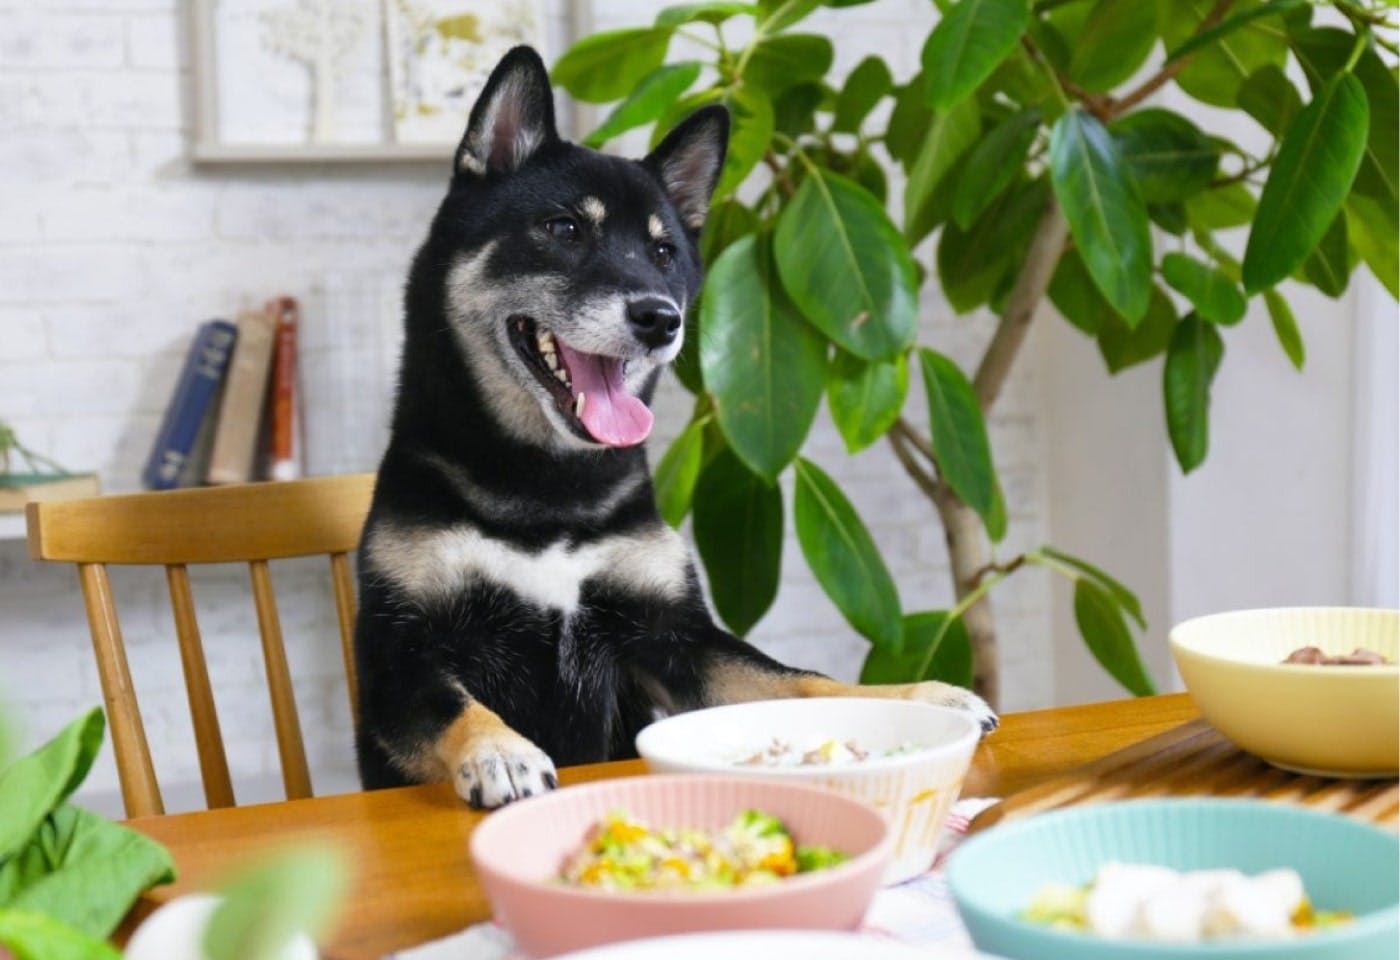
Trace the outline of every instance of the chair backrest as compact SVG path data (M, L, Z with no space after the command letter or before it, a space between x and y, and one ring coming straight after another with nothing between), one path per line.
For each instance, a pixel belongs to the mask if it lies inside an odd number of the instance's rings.
M357 714L353 651L355 604L350 555L357 547L373 491L373 473L30 503L26 509L29 552L32 559L76 563L111 730L125 808L129 818L165 812L129 668L107 569L108 565L159 565L165 567L207 806L233 806L235 801L193 601L188 570L189 565L241 562L248 564L286 794L289 799L311 796L311 784L269 566L269 560L327 554L353 716Z

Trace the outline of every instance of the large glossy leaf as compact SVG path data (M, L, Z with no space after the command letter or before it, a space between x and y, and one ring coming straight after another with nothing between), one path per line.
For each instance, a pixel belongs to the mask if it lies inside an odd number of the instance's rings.
M1303 263L1301 270L1304 279L1326 295L1335 299L1345 294L1352 264L1349 257L1346 213L1341 212L1334 219L1316 248Z
M1111 676L1127 690L1137 696L1149 696L1157 691L1142 662L1119 607L1112 594L1091 580L1084 578L1076 581L1074 592L1074 611L1079 630L1090 652Z
M1167 350L1177 325L1177 313L1169 297L1158 287L1154 286L1147 313L1137 326L1131 329L1111 310L1104 310L1098 333L1098 346L1109 372L1115 373L1159 356Z
M644 78L634 91L612 111L606 119L582 141L585 145L597 147L623 132L656 120L689 89L701 72L701 63L689 62L662 66Z
M977 101L968 99L947 110L935 113L927 124L919 150L910 168L904 196L904 234L911 246L924 238L938 225L939 219L932 212L937 190L953 169L955 164L977 141L981 133Z
M902 642L900 601L893 581L875 543L849 501L828 475L813 463L800 457L796 464L793 507L796 532L806 561L821 586L853 628L881 649L898 650Z
M1017 43L1025 30L1029 19L1029 0L960 0L937 24L927 39L921 55L928 104L944 111L962 101L982 83Z
M669 28L631 28L594 33L579 40L557 61L552 72L553 80L575 98L589 102L606 103L627 96L645 78L663 63L673 31Z
M776 96L773 101L775 131L796 140L815 129L817 109L827 100L827 92L820 83L806 82L789 87Z
M1055 307L1068 322L1089 336L1098 336L1101 330L1112 320L1127 329L1112 307L1095 286L1077 250L1069 246L1062 254L1048 288L1048 294Z
M1043 177L1031 183L1021 185L994 203L967 232L949 223L939 237L936 262L943 292L950 305L960 313L966 313L990 301L1009 272L1019 269L1035 229L1050 199L1049 185Z
M122 952L101 938L87 935L56 919L40 912L0 906L0 949L7 949L14 960L122 960Z
M1392 296L1400 299L1400 225L1397 221L1397 207L1393 204L1354 193L1346 202L1348 234L1359 255Z
M877 103L893 89L893 79L884 59L873 55L865 58L851 71L837 99L831 130L842 132L856 132L865 118Z
M1132 113L1115 122L1110 132L1146 203L1161 203L1184 200L1207 188L1215 177L1219 162L1219 149L1215 142L1185 117L1164 109L1150 108Z
M679 528L690 510L695 486L704 463L704 422L694 420L674 440L655 468L654 490L659 512L667 524L674 528Z
M1260 18L1267 16L1277 16L1308 4L1308 0L1269 0L1263 3L1246 7L1226 17L1213 27L1196 32L1191 38L1168 52L1166 64L1171 64L1182 58L1220 43L1224 38Z
M1295 368L1301 371L1305 362L1306 353L1304 343L1294 315L1286 300L1274 289L1264 291L1264 297L1276 337L1285 353Z
M775 34L800 21L810 14L821 5L821 0L762 0L759 5L761 11L758 24L759 32L766 34Z
M753 473L730 451L721 451L705 466L695 488L693 531L699 555L705 567L711 597L721 619L735 634L744 635L765 614L776 596L780 577L783 529L783 506L781 489Z
M941 476L963 501L985 519L993 509L997 483L985 422L972 385L955 362L942 354L922 347L919 351L921 371L927 396L932 445Z
M1243 262L1243 275L1246 291L1253 292L1269 287L1288 276L1314 249L1342 207L1360 163L1367 135L1368 108L1364 90L1354 76L1342 73L1329 81L1296 119L1281 142L1260 199Z
M1147 625L1142 610L1140 601L1136 594L1120 581L1113 577L1101 568L1081 558L1061 551L1047 545L1041 548L1040 552L1051 559L1072 568L1085 576L1108 593L1116 606L1126 612L1144 629Z
M898 653L872 646L862 667L860 682L864 684L885 684L917 682L935 680L971 688L973 681L973 660L970 637L961 617L949 622L948 611L924 611L903 617L903 647Z
M755 14L760 10L756 4L737 2L699 2L674 5L665 8L656 16L655 26L672 28L693 22L703 22L711 24L719 24L737 15L746 14Z
M763 157L769 148L773 135L775 122L772 104L769 98L744 86L727 89L721 101L728 110L730 119L730 132L728 148L720 180L715 192L715 199L720 199L734 192Z
M825 379L826 345L820 336L800 318L784 294L773 269L766 236L749 235L733 243L710 269L701 306L701 367L704 381L714 401L717 419L734 452L755 472L772 481L796 454L806 436L819 405Z
M831 65L834 54L832 43L827 37L815 34L782 34L762 39L755 45L744 69L744 84L774 94L796 84L817 80L824 76Z
M1081 87L1094 92L1109 91L1134 74L1141 67L1157 40L1156 9L1148 0L1096 0L1089 12L1071 53L1067 74Z
M1164 403L1169 436L1182 473L1188 473L1203 462L1207 453L1211 385L1223 355L1224 345L1215 326L1192 314L1182 320L1173 337L1164 367Z
M926 104L924 98L922 74L917 74L908 83L895 89L894 100L884 139L884 144L892 159L900 163L906 174L912 169L933 119L933 113ZM909 211L906 204L906 218Z
M1302 109L1303 104L1297 89L1278 65L1269 64L1252 73L1240 87L1237 98L1239 106L1276 137L1281 136Z
M1268 63L1283 67L1287 57L1287 41L1279 17L1275 15L1245 22L1242 26L1191 52L1188 64L1176 77L1177 84L1192 97L1214 106L1234 107L1240 86L1248 76ZM1199 26L1216 6L1216 0L1158 0L1158 15L1164 41L1171 50L1179 49L1195 35ZM1232 14L1243 14L1262 6L1261 0L1240 0L1231 7Z
M1131 327L1141 319L1147 307L1151 282L1151 244L1146 209L1141 196L1114 141L1103 126L1089 114L1076 110L1065 113L1052 128L1050 166L1054 190L1091 277L1101 292Z
M850 454L863 450L885 434L900 414L907 394L908 382L908 364L903 354L890 361L873 362L864 360L838 349L828 369L827 392L831 414Z
M1257 201L1247 186L1241 183L1232 183L1200 192L1186 201L1188 218L1193 226L1208 231L1231 228L1251 223L1257 208Z
M1355 188L1358 192L1394 205L1400 188L1400 85L1374 49L1365 49L1351 70L1365 89L1370 113L1370 122L1365 151L1357 174ZM1355 35L1339 28L1325 27L1301 31L1292 38L1294 51L1311 88L1316 93L1348 63L1356 43Z
M1163 256L1161 267L1162 275L1166 283L1189 300L1200 317L1218 324L1233 325L1243 319L1247 306L1245 298L1236 285L1221 270L1185 254L1173 252Z
M959 176L952 207L954 221L962 230L967 230L1012 181L1023 166L1040 124L1041 116L1039 109L1029 108L1018 112L994 127L969 153L968 162Z
M774 243L777 266L784 288L805 317L841 347L867 360L889 359L906 349L915 337L917 303L915 271L909 250L877 200L851 180L821 169L809 174L778 220Z

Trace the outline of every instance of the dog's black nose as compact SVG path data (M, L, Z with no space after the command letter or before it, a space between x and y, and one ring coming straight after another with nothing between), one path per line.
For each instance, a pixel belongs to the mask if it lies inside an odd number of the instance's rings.
M627 305L628 319L637 338L650 348L659 348L669 345L675 338L682 325L682 318L675 305L668 300L652 297L634 300Z

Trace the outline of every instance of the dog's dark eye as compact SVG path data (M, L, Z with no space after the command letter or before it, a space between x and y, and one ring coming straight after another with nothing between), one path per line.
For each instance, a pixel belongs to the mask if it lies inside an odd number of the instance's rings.
M655 264L661 268L667 268L673 263L676 253L676 249L671 243L659 242L654 245L652 249L652 258Z
M562 240L576 240L580 234L579 226L576 220L567 216L559 216L545 222L544 227L554 238Z

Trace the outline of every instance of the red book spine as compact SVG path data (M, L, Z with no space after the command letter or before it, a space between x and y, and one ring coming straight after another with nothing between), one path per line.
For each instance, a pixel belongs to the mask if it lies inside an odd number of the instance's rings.
M270 478L274 480L288 480L297 478L300 474L298 451L296 447L297 423L296 409L297 337L299 318L299 306L293 297L280 297L270 303L268 309L277 319L276 341L270 410Z

